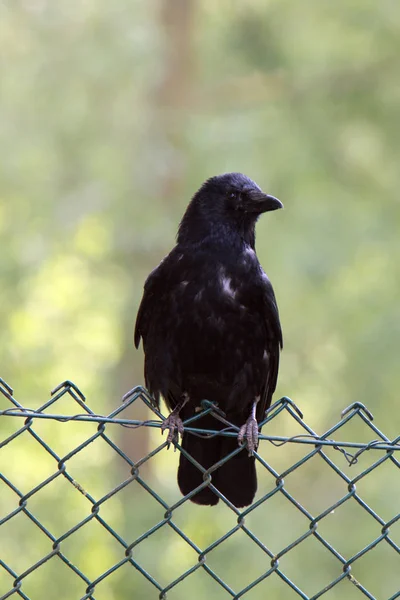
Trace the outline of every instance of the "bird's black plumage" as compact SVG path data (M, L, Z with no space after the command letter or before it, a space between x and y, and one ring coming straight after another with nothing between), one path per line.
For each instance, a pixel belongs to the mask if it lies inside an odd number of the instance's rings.
M261 213L283 207L279 200L263 193L253 181L239 173L230 173L210 178L204 183L190 202L179 226L176 246L149 276L145 284L135 328L135 344L137 348L142 337L145 355L145 381L158 406L162 396L172 412L168 426L173 427L193 415L203 399L216 402L229 421L241 428L240 438L247 438L250 451L258 442L251 437L257 421L262 420L276 386L282 337L277 306L273 289L255 254L255 224ZM212 473L212 484L237 507L246 506L253 501L257 486L254 458L244 449ZM204 439L185 432L182 441L183 448L206 470L237 447L237 439L224 436ZM183 495L203 484L203 474L181 453L178 474L178 482ZM204 487L191 500L200 504L217 504L218 496L208 487ZM204 415L195 425L202 428L223 429L223 425L210 415Z

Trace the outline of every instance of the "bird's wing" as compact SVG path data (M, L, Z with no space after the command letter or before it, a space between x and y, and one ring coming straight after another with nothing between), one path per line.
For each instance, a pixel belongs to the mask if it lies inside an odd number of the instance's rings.
M264 326L266 330L266 347L267 359L266 364L267 370L265 382L262 391L260 400L257 406L257 418L259 421L263 419L266 411L269 407L271 403L272 396L275 390L278 376L280 350L283 345L283 341L277 305L272 286L268 279L264 279L264 292L262 302L262 313Z
M151 308L152 302L154 295L151 291L147 291L145 287L144 293L139 307L136 319L134 334L134 343L136 348L138 348L140 343L140 339L145 337L151 312Z
M187 267L188 257L184 258L183 254L179 247L175 247L148 276L145 282L143 296L137 314L134 335L134 342L137 349L141 339L145 342L151 324L155 313L162 305L163 300L170 290L180 282Z
M152 314L158 301L160 300L159 295L162 291L161 281L163 268L166 258L164 258L158 266L150 273L145 282L143 296L137 314L134 335L134 343L136 348L138 348L140 343L141 338L145 340L152 317Z

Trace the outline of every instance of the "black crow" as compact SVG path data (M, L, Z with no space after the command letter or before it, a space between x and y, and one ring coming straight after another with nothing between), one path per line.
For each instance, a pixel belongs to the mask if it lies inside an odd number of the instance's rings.
M182 446L205 470L209 468L244 442L248 446L211 473L213 485L236 507L248 506L253 501L257 487L254 452L258 443L258 421L262 420L276 386L282 337L277 305L272 287L257 258L255 251L255 225L260 214L281 208L283 204L276 198L266 194L249 178L239 173L229 173L209 178L199 189L190 202L179 226L176 246L147 278L137 317L134 340L137 348L142 337L145 355L145 382L158 408L162 395L171 413L161 429L168 429L168 443L182 433ZM238 439L222 435L209 438L199 437L183 430L182 421L198 413L203 398L215 402L230 422L239 428ZM204 483L202 472L181 453L177 481L184 496ZM219 498L207 484L190 499L198 504L215 505ZM222 429L226 426L209 414L200 418L194 425L206 429Z

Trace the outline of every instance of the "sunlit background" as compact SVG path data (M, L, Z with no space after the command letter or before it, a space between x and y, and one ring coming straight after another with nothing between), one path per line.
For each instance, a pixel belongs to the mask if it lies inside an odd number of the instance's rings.
M283 202L286 209L263 217L257 227L257 253L276 290L285 343L276 397L288 395L302 408L306 421L320 434L339 419L341 410L354 401L365 403L390 439L399 435L400 244L399 155L400 125L400 7L399 2L251 0L236 3L210 0L13 0L0 5L0 180L1 282L0 376L13 386L17 400L33 409L46 401L51 388L67 378L80 385L93 411L106 415L117 406L123 393L142 382L143 354L133 348L133 326L146 275L173 246L178 222L191 196L207 177L226 171L241 171ZM122 558L121 548L92 523L67 541L66 555L93 579ZM32 508L59 536L90 510L87 501L60 479L32 500ZM55 470L55 465L29 437L21 436L18 443L1 451L0 467L25 493ZM240 589L269 567L262 554L241 536L218 550L209 561L234 589ZM196 555L172 535L162 533L136 551L148 570L165 585L198 560ZM103 509L128 541L162 518L163 512L136 488L128 487ZM128 476L128 468L94 443L70 468L96 499ZM19 573L47 552L48 544L22 516L4 527L0 544L6 560ZM292 491L317 514L347 491L343 483L316 462L293 481ZM305 529L276 497L254 516L253 525L275 553ZM296 554L286 565L288 573L310 596L339 574L337 562L322 559L318 545ZM178 519L201 548L236 523L225 507L209 509L185 505ZM26 592L32 600L43 598L51 580L59 600L81 598L85 587L59 562L51 561L26 582ZM357 522L358 513L343 509L330 526L332 541L347 559L380 533L374 523ZM388 598L398 590L399 557L379 550L359 567L376 599ZM97 587L96 600L158 598L156 590L132 568L126 567ZM400 476L389 468L363 482L366 496L387 521L398 511ZM179 499L175 476L177 454L164 452L146 468L145 476L171 504ZM39 423L37 428L62 456L95 430L86 425ZM200 570L170 593L170 599L229 596ZM159 442L159 432L114 430L114 439L135 459ZM246 599L299 597L276 576L253 590ZM279 471L296 460L296 449L288 446L277 451L264 443L263 456ZM327 598L360 598L360 593L350 585L333 589ZM7 513L16 502L14 494L0 487L0 504ZM359 424L348 434L351 439L372 439ZM272 427L277 436L291 432L285 421ZM0 572L0 596L13 579ZM22 424L0 421L4 434ZM56 409L71 414L78 409L67 402ZM132 412L133 417L147 418L144 406ZM400 525L392 536L400 543ZM340 468L349 469L339 456ZM308 570L307 553L314 566Z

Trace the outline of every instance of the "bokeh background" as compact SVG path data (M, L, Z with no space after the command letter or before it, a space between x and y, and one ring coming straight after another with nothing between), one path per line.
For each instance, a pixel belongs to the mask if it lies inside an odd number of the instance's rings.
M257 252L276 290L285 340L277 396L288 395L302 408L306 420L320 434L340 418L340 411L355 400L365 403L390 439L399 434L400 241L399 160L400 118L400 4L395 1L248 0L238 3L207 0L15 0L2 2L0 9L1 70L0 89L0 318L0 375L14 387L16 397L28 407L40 406L57 383L68 378L79 384L95 413L110 413L127 390L142 382L142 353L133 349L133 327L145 277L173 245L177 225L191 195L207 177L226 171L242 171L284 202L285 209L262 218L257 227ZM0 455L0 466L25 493L55 469L54 463L25 435ZM154 576L165 584L197 560L183 543L163 531L138 547L138 556ZM162 511L142 492L132 486L109 502L108 517L129 540L162 518ZM220 547L209 561L238 590L268 567L265 557L242 537ZM44 490L32 508L60 535L89 510L87 501L59 480ZM70 558L93 578L120 559L121 549L92 524L68 541ZM129 470L110 452L95 444L70 467L97 498L126 477ZM293 493L318 512L346 493L345 485L319 462L311 463L293 483ZM0 545L7 561L20 573L47 551L48 544L22 516L2 533ZM285 563L289 574L310 596L339 574L338 564L311 544ZM373 556L361 559L358 573L377 599L387 598L399 591L399 556L378 546ZM342 508L327 534L347 558L380 534L376 525L353 508ZM254 516L253 526L276 553L295 536L296 518L276 497ZM27 580L26 594L41 599L51 580L57 599L81 598L85 589L61 563L51 561ZM204 547L235 522L227 510L184 506L181 519L189 535ZM400 474L385 466L363 483L366 496L385 520L398 513ZM99 586L96 599L156 598L156 590L128 566ZM164 452L146 467L145 478L172 502L180 498L175 481L176 454ZM62 455L88 435L89 425L38 423L37 428ZM168 595L174 599L228 596L204 573L198 572ZM115 439L132 458L143 456L159 439L159 432L114 430ZM297 595L274 576L248 594L248 598L291 598ZM305 451L287 447L278 451L265 443L263 451L278 471ZM361 594L351 585L328 592L327 598L360 598ZM16 502L14 494L0 487L0 504L7 513ZM353 425L348 438L367 441L373 437L362 425ZM292 430L284 419L270 430L283 436ZM0 425L4 435L22 425L8 420ZM13 580L1 572L0 595ZM135 406L131 416L147 418L146 408ZM67 403L58 410L73 413L77 408ZM400 543L400 525L392 536Z

